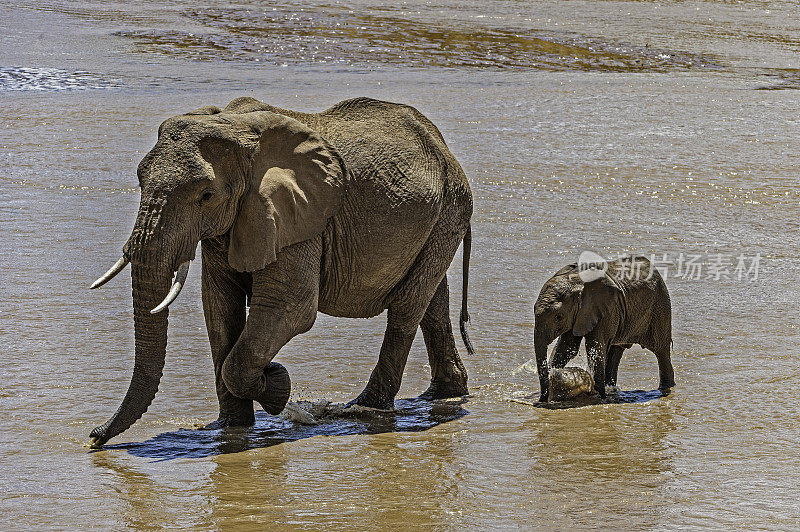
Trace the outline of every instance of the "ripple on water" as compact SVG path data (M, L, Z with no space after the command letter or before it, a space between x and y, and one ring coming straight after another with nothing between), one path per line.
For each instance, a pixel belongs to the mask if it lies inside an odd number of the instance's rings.
M77 90L104 89L118 86L119 82L115 80L105 79L98 75L84 71L70 71L54 68L10 67L0 66L0 91L31 91L54 92Z
M314 10L280 5L267 10L260 8L211 8L187 10L182 15L205 28L201 33L173 29L155 30L120 30L115 35L135 40L139 51L179 56L200 61L261 61L279 64L345 64L353 66L386 65L402 67L426 67L569 71L644 72L723 68L710 56L629 44L567 32L545 31L521 27L496 28L451 20L422 21L393 14L371 14L332 8Z
M756 87L757 90L795 90L800 89L800 69L794 68L774 68L770 69L764 69L759 75L760 79L766 80L766 83Z

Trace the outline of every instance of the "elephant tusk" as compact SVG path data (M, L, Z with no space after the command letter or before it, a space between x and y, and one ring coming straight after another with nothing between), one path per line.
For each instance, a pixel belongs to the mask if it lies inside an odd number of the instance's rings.
M110 269L93 283L90 285L90 289L95 289L103 285L114 277L128 265L130 261L123 255Z
M158 306L151 310L151 314L155 314L165 309L177 298L186 280L190 263L190 261L186 261L179 266L175 279L170 290L165 298Z

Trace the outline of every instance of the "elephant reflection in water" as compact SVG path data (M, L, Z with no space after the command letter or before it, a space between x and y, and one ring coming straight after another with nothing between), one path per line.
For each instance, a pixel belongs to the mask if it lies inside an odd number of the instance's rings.
M547 419L537 418L524 423L520 430L527 436L527 451L519 474L525 478L548 479L536 484L536 499L548 502L540 508L561 508L560 512L546 512L550 529L586 528L629 529L638 530L660 528L674 509L675 501L668 490L676 471L683 467L673 441L682 427L675 421L684 415L673 415L681 407L672 402L656 401L645 408L641 405L625 408L576 408L553 411L541 409ZM521 466L523 459L517 458L517 467ZM529 518L539 517L535 512Z
M449 289L445 274L460 244L464 243L460 329L468 352L473 351L464 327L469 318L466 307L472 197L464 172L445 144L440 131L413 107L363 98L345 101L319 113L309 114L280 109L249 98L237 98L224 109L210 106L168 119L160 126L156 144L137 167L142 193L138 216L119 262L92 286L101 286L130 263L132 268L135 339L135 364L128 391L115 415L91 432L91 445L98 448L141 418L157 392L165 361L168 308L182 287L199 241L202 245L202 300L215 370L220 417L209 428L254 424L254 399L269 413L280 413L289 398L290 380L286 369L271 360L291 338L311 329L318 312L343 317L373 317L388 309L388 321L378 361L365 388L352 404L379 409L391 409L417 328L422 328L431 367L431 384L422 397L433 399L466 395L467 374L457 352L449 314Z
M210 458L211 471L203 489L209 502L207 519L223 530L253 527L254 523L267 528L318 528L336 523L353 530L396 530L414 528L418 525L424 528L448 528L452 507L457 504L452 498L430 495L459 493L459 452L454 453L452 434L447 429L400 434L391 432L367 438L341 437L308 439L288 445L281 445L240 454L221 455Z
M110 530L125 529L140 530L151 529L156 522L160 528L208 528L203 525L204 519L203 514L197 512L197 499L187 498L184 490L175 488L176 484L163 469L152 464L163 465L163 462L145 462L135 457L128 457L115 453L94 453L90 454L90 460L96 471L93 473L102 479L100 484L111 489L102 490L95 503L97 508L107 507L118 508L116 512L104 511L93 524L99 528ZM190 462L184 462L184 466L191 468L198 467L201 471L193 471L197 477L202 478L205 468L199 461L189 466Z

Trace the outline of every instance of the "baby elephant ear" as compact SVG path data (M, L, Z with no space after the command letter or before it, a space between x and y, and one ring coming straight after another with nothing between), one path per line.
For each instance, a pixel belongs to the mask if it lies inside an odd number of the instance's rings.
M273 112L260 111L247 113L237 117L253 135L248 184L230 232L228 259L231 266L239 271L252 272L263 268L276 260L277 253L283 248L316 236L325 229L328 219L334 215L340 207L345 186L346 173L337 151L314 131L297 120Z
M585 336L594 330L602 317L609 313L612 304L615 300L619 291L614 282L605 274L603 277L584 284L581 295L580 306L573 325L573 335L578 336Z

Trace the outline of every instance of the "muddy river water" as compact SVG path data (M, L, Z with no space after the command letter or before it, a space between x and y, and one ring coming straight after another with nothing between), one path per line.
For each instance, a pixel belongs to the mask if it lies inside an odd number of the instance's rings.
M0 517L1 528L396 529L736 528L797 529L800 525L800 336L798 279L800 24L794 2L694 1L395 2L389 7L367 0L306 4L239 2L5 1L0 2ZM98 292L86 287L118 258L139 204L135 169L165 118L207 104L223 105L243 94L283 107L313 112L358 95L413 104L436 123L470 179L475 200L470 295L474 357L458 343L471 383L468 399L432 404L412 399L426 388L430 374L421 333L412 348L395 412L325 419L313 426L259 413L255 428L228 432L193 430L217 416L212 363L201 309L198 267L171 313L167 362L159 393L144 417L100 452L88 451L88 432L115 411L128 385L134 359L129 269ZM539 393L532 344L533 303L543 281L586 249L610 256L637 252L657 259L672 296L676 388L668 397L659 396L655 356L637 347L626 352L619 371L623 402L554 411L523 404ZM293 377L292 401L344 403L358 395L376 361L386 317L351 321L320 315L311 331L291 341L277 356ZM461 289L460 251L449 272L454 320Z

